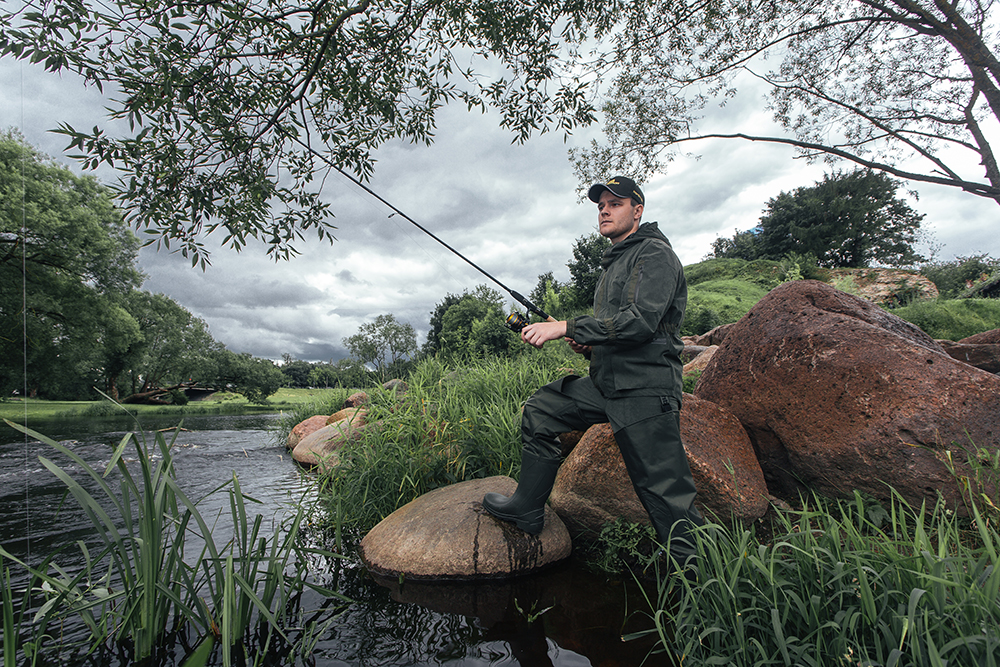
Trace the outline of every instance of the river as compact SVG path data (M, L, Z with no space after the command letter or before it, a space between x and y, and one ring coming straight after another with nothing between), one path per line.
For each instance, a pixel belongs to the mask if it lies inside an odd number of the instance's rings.
M634 582L597 575L573 561L548 571L507 583L479 584L431 584L375 580L348 549L349 558L335 570L315 573L351 599L316 643L310 663L320 667L489 666L554 667L655 667L672 664L663 654L648 656L649 643L622 640L622 634L652 625L641 611L642 597ZM311 488L311 477L294 463L284 446L276 442L274 427L277 415L195 416L185 418L174 448L178 482L190 497L201 497L236 474L245 494L261 502L250 506L277 525ZM81 472L47 446L3 425L0 431L0 543L15 556L35 563L53 550L93 538L89 522L71 498L63 500L65 488L39 461L39 456L49 457L79 478ZM118 418L29 423L35 431L65 443L92 466L104 468L112 449L134 425ZM202 506L203 517L228 514L228 499L222 493ZM174 428L178 419L143 419L143 429ZM58 557L72 559L78 550L69 547ZM325 599L308 600L318 609L328 605ZM11 570L16 585L21 582L16 567Z

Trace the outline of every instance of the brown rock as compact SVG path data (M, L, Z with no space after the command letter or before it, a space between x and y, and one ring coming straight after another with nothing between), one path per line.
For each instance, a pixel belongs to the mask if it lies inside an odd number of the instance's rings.
M939 297L939 292L935 284L928 278L914 271L895 269L869 268L858 269L831 269L829 284L835 286L850 286L846 291L874 304L895 305L914 299L931 299Z
M727 336L729 332L735 323L727 323L714 328L706 333L694 336L686 336L682 338L686 345L702 346L705 347L716 345L720 345Z
M305 437L326 425L328 416L324 415L316 415L305 420L296 425L289 434L286 445L290 449L294 449L297 444Z
M510 523L495 519L482 508L481 500L487 491L510 495L516 490L516 482L508 477L498 476L464 482L434 490L412 501L384 519L365 536L360 545L361 557L370 570L379 575L433 580L488 579L509 577L534 571L568 558L571 552L570 536L563 523L551 508L546 507L544 528L539 536L530 536Z
M1000 373L1000 343L989 344L959 343L939 340L946 353L953 358L990 373Z
M367 404L369 399L367 393L362 391L353 393L345 400L343 408L359 407Z
M775 288L735 326L700 379L695 394L729 409L742 423L754 445L769 488L777 495L793 496L805 486L827 496L846 496L858 489L885 500L889 484L912 503L935 499L939 491L955 507L961 493L942 460L947 450L960 449L972 442L981 447L996 448L1000 439L1000 378L951 359L939 345L916 327L863 300L816 281L795 281ZM961 451L953 457L960 471L967 472Z
M683 366L683 373L686 374L694 372L702 372L707 366L718 349L718 345L713 345L706 348L697 356Z
M965 344L1000 344L1000 329L994 329L970 336L958 341L958 343Z
M357 441L363 432L367 411L362 408L352 408L349 415L329 424L306 436L296 445L292 452L293 459L302 464L313 466L317 465L328 466L337 465L338 461L336 452L347 443Z
M681 415L681 433L698 493L696 503L703 513L724 520L732 518L748 523L764 515L768 505L768 491L748 437L735 417L713 404L685 394ZM574 535L589 533L599 534L604 525L619 518L635 523L650 524L648 515L636 496L609 424L593 425L560 468L549 502Z

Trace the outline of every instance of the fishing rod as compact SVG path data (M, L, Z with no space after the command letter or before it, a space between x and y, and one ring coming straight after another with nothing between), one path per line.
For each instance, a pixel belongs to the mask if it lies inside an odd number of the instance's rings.
M328 161L327 163L345 177L389 208L450 251L495 283L529 311L548 321L557 321L552 317L543 311L521 294L510 288L430 231L425 228L355 177ZM524 315L515 309L505 320L506 326L516 332L520 332L528 323Z

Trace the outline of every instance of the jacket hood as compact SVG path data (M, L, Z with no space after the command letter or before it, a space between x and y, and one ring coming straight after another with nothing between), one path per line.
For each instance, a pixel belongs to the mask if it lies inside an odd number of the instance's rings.
M608 249L602 257L601 264L602 268L606 268L620 255L633 245L640 243L648 239L656 239L665 242L669 247L671 242L659 231L657 222L647 222L640 225L636 232L627 237L626 239Z

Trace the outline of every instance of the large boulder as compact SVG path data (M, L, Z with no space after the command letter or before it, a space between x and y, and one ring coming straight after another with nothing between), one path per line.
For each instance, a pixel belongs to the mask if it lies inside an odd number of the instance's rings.
M330 417L322 416L327 425L305 436L297 443L292 451L293 459L301 464L312 466L331 466L337 464L337 451L347 443L357 441L361 436L366 425L365 419L368 411L364 408L349 408L341 411ZM332 417L339 417L334 421L330 421Z
M915 326L863 300L816 281L793 281L775 288L737 323L699 380L695 394L729 409L741 422L751 438L771 493L793 496L807 487L827 496L845 496L857 489L879 498L888 498L890 485L912 503L935 499L940 492L953 507L959 505L960 491L945 462L951 449L959 474L969 474L962 449L973 444L994 450L1000 442L1000 378L950 358L940 345Z
M748 437L741 425L732 415L718 406L690 395L685 395L681 413L681 433L698 493L696 503L703 513L720 520L748 523L764 515L768 506L768 491ZM649 518L635 493L609 424L597 424L590 428L560 467L549 503L566 523L573 535L598 535L604 525L619 518L635 523L650 524Z
M427 580L453 580L506 578L536 571L568 558L571 552L571 542L567 529L553 510L546 506L544 528L538 536L532 536L517 528L514 524L496 519L483 509L481 500L488 491L511 495L518 485L510 477L498 476L464 482L434 490L412 501L384 519L363 538L360 547L362 559L371 571L382 576L399 576Z

